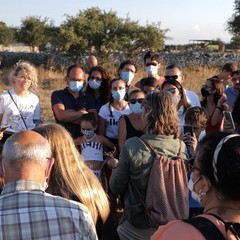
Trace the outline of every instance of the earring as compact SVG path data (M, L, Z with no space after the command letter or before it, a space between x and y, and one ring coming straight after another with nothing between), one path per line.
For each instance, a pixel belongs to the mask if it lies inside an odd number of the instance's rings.
M203 201L202 200L202 196L205 196L206 195L206 191L205 193L204 191L200 189L199 192L198 196L199 198L199 202Z

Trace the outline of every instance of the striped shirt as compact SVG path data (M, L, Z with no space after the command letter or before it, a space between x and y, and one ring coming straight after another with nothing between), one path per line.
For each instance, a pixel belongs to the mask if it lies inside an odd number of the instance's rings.
M97 239L95 228L91 215L85 206L79 203L45 193L38 182L20 180L18 181L9 183L5 185L0 198L0 239L7 240L18 240L22 239L26 240L31 239L43 240L51 239L58 240L62 239L67 240L77 239L92 240Z

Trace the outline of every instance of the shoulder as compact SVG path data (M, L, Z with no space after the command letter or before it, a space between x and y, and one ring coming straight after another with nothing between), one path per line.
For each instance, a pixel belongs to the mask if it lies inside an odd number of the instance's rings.
M160 240L158 239L165 240L169 240L167 239L176 240L180 239L189 240L197 239L200 240L205 240L205 239L201 233L194 227L191 225L180 220L173 220L175 221L171 221L167 224L163 226L160 226L156 232L155 232L151 238L151 240Z
M55 96L63 95L67 94L67 89L65 88L66 89L57 90L52 92L52 96L54 96L57 95Z
M50 194L44 192L46 201L45 200L46 207L54 207L55 209L59 209L59 210L63 209L67 210L67 209L72 211L84 213L82 214L89 214L89 209L88 211L87 207L80 203L72 200L69 200L59 196L54 196Z
M185 94L190 97L193 97L198 98L197 94L193 91L192 91L185 89L183 90L185 90Z

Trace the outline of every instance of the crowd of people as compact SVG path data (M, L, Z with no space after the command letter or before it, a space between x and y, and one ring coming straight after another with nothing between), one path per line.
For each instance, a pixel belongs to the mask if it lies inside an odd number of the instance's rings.
M143 61L147 77L140 79L135 79L138 68L134 61L128 59L121 62L115 76L113 78L104 67L99 65L96 56L90 56L86 62L86 69L76 64L69 66L65 77L66 85L64 89L53 91L51 98L52 110L56 123L43 123L40 112L40 102L37 96L37 70L31 63L24 61L18 62L8 77L13 87L0 95L0 114L1 178L2 192L0 198L1 239L100 239L104 240L191 239L240 239L240 195L237 190L240 185L240 134L240 71L233 63L226 63L218 75L208 77L200 88L201 98L194 92L183 87L185 78L182 67L174 63L166 66L164 76L159 76L161 61L157 53L150 51L145 54ZM162 207L157 207L163 216L157 225L149 224L149 214L146 205L153 162L159 160L159 165L170 164L168 169L163 167L158 180L163 190L161 199ZM170 178L166 180L174 169L184 167L173 174L180 175L181 183ZM173 195L180 190L187 194ZM121 208L121 219L119 219L119 204ZM159 198L159 193L152 197Z

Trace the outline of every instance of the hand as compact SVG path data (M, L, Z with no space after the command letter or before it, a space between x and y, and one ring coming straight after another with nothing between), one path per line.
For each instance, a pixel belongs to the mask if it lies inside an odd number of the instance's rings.
M196 153L196 150L198 142L197 138L195 133L194 132L192 137L191 135L188 142L188 144L190 147L190 149L192 157L195 157Z
M218 108L219 107L223 107L221 106L226 102L227 98L226 94L223 94L219 99L217 103Z
M109 157L107 161L107 164L110 169L113 169L117 167L119 161L118 160L118 159L110 157Z
M81 113L81 116L88 113L85 109L81 109L77 112Z
M5 133L0 131L0 139L1 141L3 137L3 133Z

